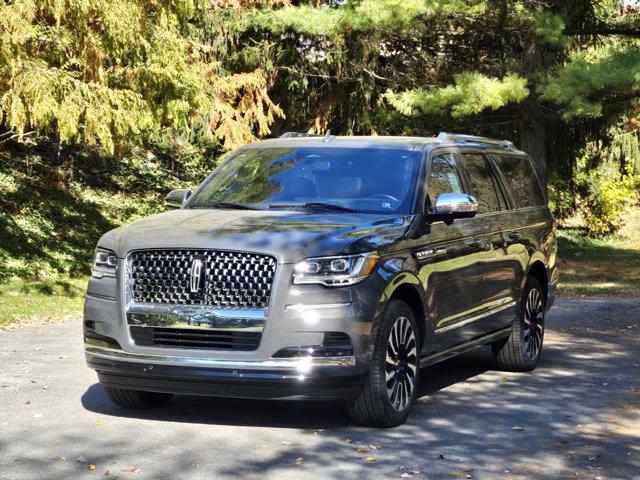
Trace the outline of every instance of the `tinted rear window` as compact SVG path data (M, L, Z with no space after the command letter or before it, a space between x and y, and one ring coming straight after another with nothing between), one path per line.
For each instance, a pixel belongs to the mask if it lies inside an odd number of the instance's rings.
M479 214L497 212L506 208L505 202L500 191L497 180L491 167L484 155L476 154L460 154L459 158L463 168L471 194L476 198L479 204L479 209Z
M523 208L544 205L546 202L536 175L532 165L528 158L524 157L500 156L496 155L494 158L497 165L504 175L518 203L517 208Z

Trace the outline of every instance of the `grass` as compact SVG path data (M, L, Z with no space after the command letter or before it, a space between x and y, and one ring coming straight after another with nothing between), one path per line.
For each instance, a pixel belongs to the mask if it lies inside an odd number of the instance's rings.
M36 281L26 281L14 279L5 284L0 285L0 328L15 324L40 323L44 322L63 321L71 319L80 318L86 287L86 279L67 279L48 282Z
M561 295L572 297L585 297L589 296L604 297L640 297L640 207L628 209L626 226L616 235L602 239L592 239L585 237L581 229L565 229L559 231L559 250L561 277L559 286Z

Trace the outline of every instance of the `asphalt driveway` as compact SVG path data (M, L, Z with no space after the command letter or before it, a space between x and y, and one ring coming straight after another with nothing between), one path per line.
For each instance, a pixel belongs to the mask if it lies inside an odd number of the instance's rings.
M350 426L338 405L329 403L229 400L177 396L168 408L140 413L127 412L111 405L83 359L80 322L25 327L0 333L0 479L26 479L117 478L121 479L304 478L375 479L392 478L443 479L640 479L640 300L559 300L549 316L545 355L539 368L530 375L496 372L489 350L485 348L424 370L419 400L407 425L387 431Z

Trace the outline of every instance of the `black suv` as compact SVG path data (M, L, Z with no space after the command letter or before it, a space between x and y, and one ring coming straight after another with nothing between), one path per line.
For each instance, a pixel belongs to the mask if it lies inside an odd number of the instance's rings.
M255 398L344 399L353 418L364 425L395 426L405 421L414 403L421 368L481 345L491 345L499 367L513 371L531 371L541 359L546 313L554 301L557 281L555 226L529 158L508 142L468 136L441 134L437 138L309 136L289 133L283 137L244 146L225 161L194 191L173 191L166 199L172 210L108 232L99 241L85 303L84 332L86 358L113 402L127 408L158 406L169 401L173 393Z

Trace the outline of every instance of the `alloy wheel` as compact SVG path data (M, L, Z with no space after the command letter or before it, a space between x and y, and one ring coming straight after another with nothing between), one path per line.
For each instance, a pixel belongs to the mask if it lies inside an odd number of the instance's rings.
M409 319L405 317L399 317L391 329L388 340L385 366L387 394L393 408L397 411L401 411L405 409L411 400L415 384L418 362L416 337Z
M532 288L528 294L524 310L524 329L525 355L530 359L535 359L540 353L542 346L544 331L544 305L542 297L538 289Z

